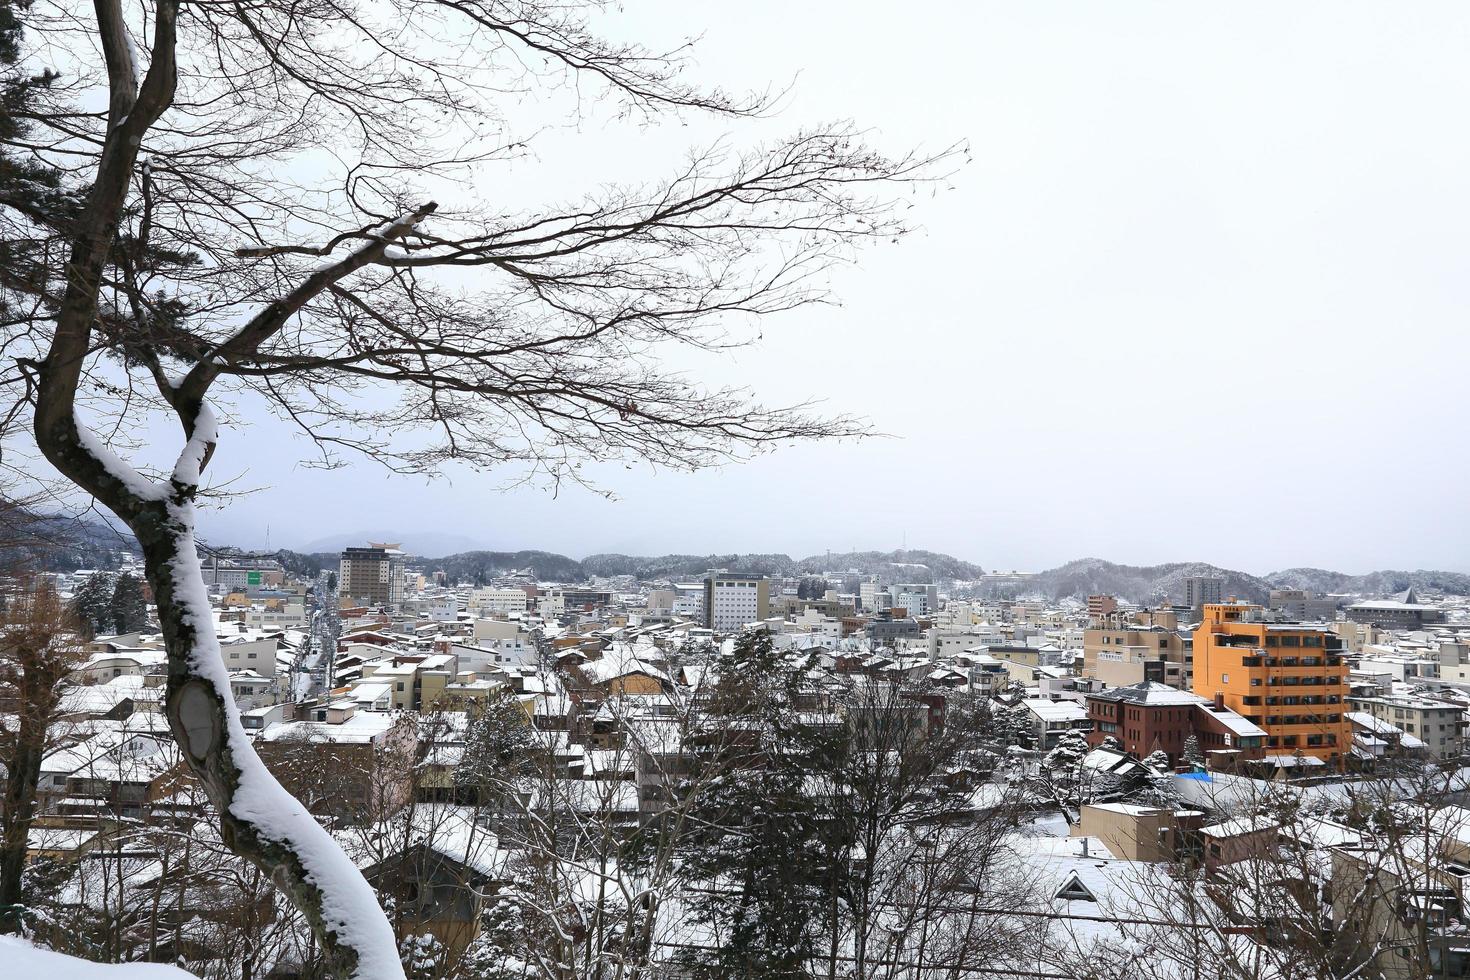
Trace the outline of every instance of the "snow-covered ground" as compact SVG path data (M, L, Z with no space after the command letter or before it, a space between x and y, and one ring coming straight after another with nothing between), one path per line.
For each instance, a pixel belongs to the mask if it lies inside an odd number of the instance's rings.
M115 965L96 963L37 948L25 940L10 936L0 936L0 967L7 976L45 978L49 980L198 980L193 975L169 965L141 963Z

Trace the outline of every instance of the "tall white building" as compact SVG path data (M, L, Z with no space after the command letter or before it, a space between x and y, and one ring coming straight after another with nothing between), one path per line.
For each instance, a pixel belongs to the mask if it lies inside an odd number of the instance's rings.
M937 586L930 584L905 584L893 586L894 604L905 608L910 616L928 616L938 612L938 599Z
M734 632L753 622L769 618L769 579L759 576L718 570L709 572L704 582L706 625L718 632Z

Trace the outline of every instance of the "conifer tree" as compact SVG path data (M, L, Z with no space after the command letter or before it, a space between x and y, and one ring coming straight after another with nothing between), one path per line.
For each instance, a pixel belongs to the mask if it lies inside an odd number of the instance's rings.
M112 612L114 581L111 575L100 571L91 575L73 594L70 606L71 613L89 638L110 631L114 622Z
M0 0L0 206L0 262L7 268L32 269L36 254L52 233L61 232L75 207L75 198L63 191L59 172L14 149L32 128L27 120L43 110L39 103L59 76L50 69L28 69L23 65L24 17L29 12L30 0ZM22 217L28 227L6 220L8 211ZM0 312L5 309L8 291L0 291Z
M743 633L719 664L720 689L715 694L713 732L718 748L703 757L702 764L720 770L691 811L693 832L686 844L687 870L718 887L697 893L691 904L691 919L717 940L682 956L684 970L696 977L797 976L814 955L830 889L819 845L819 808L807 785L820 752L821 734L803 724L794 699L801 679L797 665L781 660L765 630ZM759 744L746 744L744 737L756 725L765 732Z
M145 628L147 624L147 609L140 581L130 573L124 572L118 576L114 587L109 610L113 628L117 634L131 633Z
M1197 737L1192 734L1186 738L1183 748L1182 756L1185 763L1191 766L1203 767L1205 763L1205 757Z

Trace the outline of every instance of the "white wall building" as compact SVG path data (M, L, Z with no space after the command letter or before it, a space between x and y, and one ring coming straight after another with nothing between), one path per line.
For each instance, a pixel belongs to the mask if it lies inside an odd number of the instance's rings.
M697 583L685 583L675 585L674 590L673 615L702 622L706 621L705 592L703 584Z
M471 593L468 602L468 609L473 616L523 614L529 609L529 602L526 590L518 588L479 588Z

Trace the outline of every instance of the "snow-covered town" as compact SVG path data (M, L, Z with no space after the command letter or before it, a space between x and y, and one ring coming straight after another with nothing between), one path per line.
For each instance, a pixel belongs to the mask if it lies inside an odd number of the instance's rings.
M1222 576L1176 575L1181 591L1144 605L1107 594L1037 598L1041 577L1006 572L939 580L924 563L892 561L881 574L833 566L787 577L724 569L672 579L616 575L553 583L517 568L463 582L391 543L363 542L314 571L260 555L214 554L203 561L213 623L243 727L264 764L350 857L382 900L413 977L589 977L612 964L641 975L706 976L753 968L762 976L1153 977L1460 976L1470 958L1470 910L1461 903L1469 859L1470 596L1410 586L1398 594L1327 594L1277 587L1256 602L1225 594ZM313 977L312 937L265 877L228 852L162 711L168 660L142 573L121 553L120 568L46 574L39 580L82 625L57 672L24 852L27 917L48 947L183 965L197 977ZM38 600L21 596L10 608L38 612Z
M1470 5L1455 2L974 0L896 6L875 0L0 0L0 980L1470 980L1470 289Z

